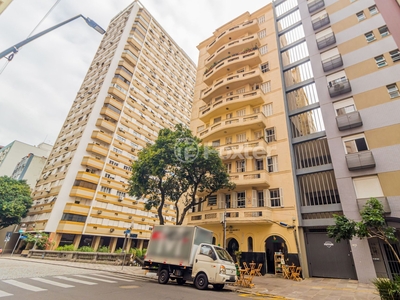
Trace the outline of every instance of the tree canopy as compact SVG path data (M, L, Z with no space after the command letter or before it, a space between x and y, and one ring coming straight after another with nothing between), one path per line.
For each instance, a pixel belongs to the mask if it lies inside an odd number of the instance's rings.
M7 176L2 176L0 179L0 230L11 225L20 223L21 219L26 216L28 211L32 204L32 200L30 196L31 192L29 187L25 181L19 181L11 178Z
M158 137L154 144L149 144L138 154L138 160L133 163L130 183L129 194L136 197L146 197L145 209L149 210L153 207L156 207L160 225L164 224L163 208L167 200L175 203L176 225L182 224L186 214L192 207L207 200L210 195L221 189L231 189L235 186L229 182L229 176L217 152L210 147L201 145L201 140L193 136L190 130L180 124L175 126L175 130L165 129L160 130ZM198 193L202 197L195 197Z
M370 198L367 202L363 209L360 213L361 217L361 221L357 222L353 220L349 220L346 216L340 215L334 215L335 221L335 225L327 227L328 236L335 239L336 243L342 240L350 240L354 237L357 237L361 239L366 238L376 238L380 239L390 247L398 261L400 262L400 258L398 256L391 243L397 242L397 239L395 235L396 230L394 227L388 226L385 220L383 205L375 198Z

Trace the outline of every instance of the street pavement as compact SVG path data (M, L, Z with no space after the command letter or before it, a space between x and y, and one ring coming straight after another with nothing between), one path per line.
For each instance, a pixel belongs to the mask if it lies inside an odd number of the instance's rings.
M226 289L237 292L239 296L251 299L322 299L347 300L351 299L376 300L381 299L372 284L362 284L355 280L334 279L320 278L308 278L301 281L295 281L276 277L272 275L267 275L260 277L255 277L253 280L255 287L251 288L245 288L229 285ZM12 257L8 255L0 256L0 279L9 280L13 278L19 278L24 277L28 278L35 277L35 268L31 268L27 270L23 270L23 264L16 267L12 267L10 262L19 263L28 262L39 263L45 270L42 276L57 276L57 270L53 269L57 266L64 266L62 275L75 274L70 276L87 276L84 274L89 274L96 277L96 274L113 274L117 278L124 278L125 275L140 281L156 281L154 274L147 273L139 267L129 266L122 266L81 262L59 261L27 258L16 255Z

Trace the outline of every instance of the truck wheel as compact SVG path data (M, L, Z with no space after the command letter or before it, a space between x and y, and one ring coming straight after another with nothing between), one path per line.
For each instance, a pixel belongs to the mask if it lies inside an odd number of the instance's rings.
M200 290L204 290L208 288L208 280L207 276L203 273L199 274L198 274L196 278L194 283L196 288Z
M181 278L177 278L176 281L177 279L177 284L180 285L184 285L186 282L187 281Z
M169 280L169 271L167 269L163 269L159 274L158 278L158 282L161 284L167 284Z
M223 289L224 288L224 284L214 284L213 287L214 290L218 290L218 291Z

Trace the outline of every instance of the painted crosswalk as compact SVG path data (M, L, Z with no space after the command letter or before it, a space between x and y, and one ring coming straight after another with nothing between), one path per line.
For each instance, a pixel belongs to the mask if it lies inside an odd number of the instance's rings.
M135 278L130 277L123 274L118 274L102 272L97 273L68 275L50 276L46 278L38 277L14 279L0 280L0 298L13 296L16 290L27 290L33 292L45 292L45 291L57 288L73 288L79 285L88 285L92 286L105 283L114 284L120 282L145 281L145 279Z

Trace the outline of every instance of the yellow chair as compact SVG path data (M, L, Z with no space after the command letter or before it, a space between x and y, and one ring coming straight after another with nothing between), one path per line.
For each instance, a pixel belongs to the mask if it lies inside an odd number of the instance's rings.
M255 276L262 276L261 271L262 265L264 264L260 263L259 264L258 266L255 270Z
M248 267L247 262L243 262L243 266L245 270L245 274L248 275L250 275L250 270L251 270L249 266Z
M283 278L286 279L290 279L291 277L290 271L288 267L286 265L282 265Z
M293 273L292 271L291 277L292 279L297 281L301 281L303 279L300 276L302 268L301 267L297 267L295 271Z

